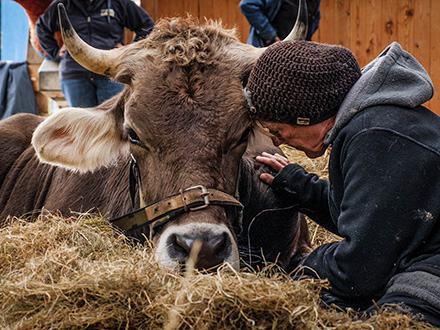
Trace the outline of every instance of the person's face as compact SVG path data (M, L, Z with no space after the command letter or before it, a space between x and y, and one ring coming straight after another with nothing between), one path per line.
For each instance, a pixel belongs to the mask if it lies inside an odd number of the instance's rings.
M326 120L317 124L309 126L303 126L269 122L262 122L263 126L268 129L273 136L272 140L276 146L284 143L303 151L310 158L315 158L323 155L327 147L324 143L324 139L327 132L333 127L335 120L335 116L334 116Z

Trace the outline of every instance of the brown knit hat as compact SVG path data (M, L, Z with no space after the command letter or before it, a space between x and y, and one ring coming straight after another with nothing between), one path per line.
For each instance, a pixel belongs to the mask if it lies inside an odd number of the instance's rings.
M260 57L256 63L250 75L246 88L251 105L251 113L256 118L264 121L284 123L296 125L313 125L323 121L336 114L343 100L348 92L361 75L359 64L350 50L340 46L335 46L306 41L283 41L270 46Z

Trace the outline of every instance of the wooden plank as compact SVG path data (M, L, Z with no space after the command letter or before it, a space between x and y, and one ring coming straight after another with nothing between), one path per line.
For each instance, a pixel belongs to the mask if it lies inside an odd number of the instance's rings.
M397 0L382 0L382 21L383 19L382 26L382 48L384 48L388 45L397 40L397 19L398 5Z
M333 43L349 48L350 46L350 0L341 0L336 2L334 20L334 34L335 42Z
M33 86L33 90L35 91L39 91L38 78L38 70L40 66L40 64L28 64L28 68L31 82Z
M141 0L141 7L151 16L154 21L156 21L158 17L157 14L157 4L158 0Z
M237 30L240 40L244 43L246 43L249 34L250 26L247 20L240 10L239 7L240 0L234 0L233 2L235 7L234 12L235 19L237 23Z
M414 43L414 0L398 0L397 23L397 40L406 51L412 52Z
M382 9L381 2L376 0L369 0L367 4L365 15L366 20L364 20L368 22L367 25L366 35L364 37L368 44L366 51L365 49L367 62L364 65L376 58L380 54L384 48L382 41L382 28L383 24Z
M413 44L411 52L414 57L421 63L428 73L430 72L431 60L431 55L430 51L431 45L431 31L430 27L431 23L431 0L419 0L414 2L414 23L413 25L414 29L413 33L414 37ZM424 105L429 108L431 107L431 102L427 101Z
M433 98L430 102L430 109L439 115L440 115L440 96L438 92L438 88L440 87L440 23L440 1L432 0L430 9L431 15L430 29L431 33L431 40L430 49L425 51L431 51L430 64L430 69L429 73L436 89L437 94L434 94Z
M315 33L312 38L313 41L322 42L330 44L336 44L335 33L335 0L322 0L320 5L321 17L318 30Z
M215 11L214 12L215 1L211 0L205 0L199 1L201 0L198 1L199 11L199 16L202 21L204 21L204 19L217 19L217 20L221 17L221 13L216 13L218 14L214 15ZM221 4L224 5L224 1L221 1Z
M50 98L49 98L45 95L44 94L39 92L34 92L35 96L38 114L42 116L47 116L50 114L51 108L50 104L51 102Z
M198 0L178 0L180 1L172 0L161 0L157 2L157 15L159 20L162 17L174 17L176 16L185 17L189 14L195 17L199 17L198 8Z
M368 42L365 37L367 34L368 27L368 23L365 18L366 16L367 2L363 0L354 0L350 2L350 32L351 36L350 41L350 49L354 52L357 59L361 67L368 63L367 51L368 47Z

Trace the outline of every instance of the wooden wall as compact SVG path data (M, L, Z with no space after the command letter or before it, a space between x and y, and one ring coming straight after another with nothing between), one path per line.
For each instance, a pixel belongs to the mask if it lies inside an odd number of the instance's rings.
M152 17L156 21L162 17L185 16L187 13L202 20L205 18L212 19L220 19L226 28L236 28L238 34L243 42L246 42L249 30L249 25L245 17L243 16L238 7L240 0L141 0L141 5Z
M399 42L403 48L413 54L429 73L436 87L440 86L440 0L321 0L321 19L319 28L313 37L314 41L332 44L338 44L348 48L353 51L362 67L377 56L387 46L394 41ZM246 41L249 29L249 25L238 8L239 0L141 0L142 6L156 20L162 17L190 14L200 18L204 17L217 19L221 19L226 27L236 27L241 40ZM436 94L433 99L425 104L429 108L440 115L440 95Z
M412 54L424 67L430 75L436 89L436 93L433 99L424 105L440 115L440 66L440 0L322 0L320 9L322 14L320 26L313 39L317 41L345 46L353 51L362 67L381 53L384 48L394 41L399 42L403 48Z

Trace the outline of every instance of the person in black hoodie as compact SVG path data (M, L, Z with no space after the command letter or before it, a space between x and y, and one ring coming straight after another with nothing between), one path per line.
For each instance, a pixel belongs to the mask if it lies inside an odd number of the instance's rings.
M123 85L109 80L107 77L90 72L77 63L68 53L64 46L60 48L54 36L56 32L60 30L57 5L62 2L66 8L72 24L79 36L90 45L97 48L106 50L121 46L123 43L125 27L135 32L134 42L145 37L153 30L154 23L150 16L140 7L130 0L55 0L48 8L43 15L41 15L36 24L37 37L44 51L50 59L60 62L60 83L64 94L70 106L75 107L92 107L101 103L119 92L123 89Z
M311 159L320 156L331 146L329 165L329 181L323 180L279 155L263 154L256 159L270 166L278 173L275 177L268 173L261 174L260 179L269 184L283 203L307 215L321 226L340 236L343 240L319 246L301 262L303 275L328 279L331 286L322 292L322 299L324 303L371 313L388 304L401 305L401 311L420 316L435 325L440 325L440 117L421 105L432 97L434 90L430 77L416 59L394 42L375 59L361 70L353 54L346 48L305 41L287 41L274 44L263 53L252 70L245 91L251 114L272 132L275 144L285 143L304 151Z

